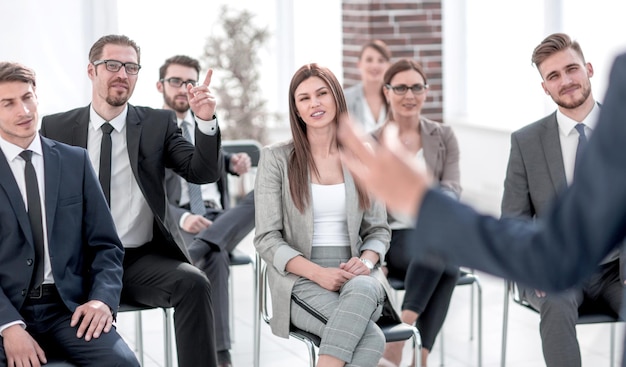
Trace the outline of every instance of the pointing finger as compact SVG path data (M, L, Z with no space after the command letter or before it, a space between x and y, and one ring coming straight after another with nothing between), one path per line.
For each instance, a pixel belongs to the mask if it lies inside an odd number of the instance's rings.
M210 87L209 86L211 82L213 71L213 69L209 69L206 76L204 81L203 84L204 85L208 87Z

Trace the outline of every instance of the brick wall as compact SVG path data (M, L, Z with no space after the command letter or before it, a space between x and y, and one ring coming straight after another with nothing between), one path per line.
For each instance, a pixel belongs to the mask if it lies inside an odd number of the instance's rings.
M356 64L360 50L363 44L372 39L380 39L387 43L393 55L392 62L399 58L409 57L415 59L423 65L430 87L427 100L422 112L424 116L442 122L442 9L441 0L342 0L343 54L344 86L348 87L359 81L360 77Z

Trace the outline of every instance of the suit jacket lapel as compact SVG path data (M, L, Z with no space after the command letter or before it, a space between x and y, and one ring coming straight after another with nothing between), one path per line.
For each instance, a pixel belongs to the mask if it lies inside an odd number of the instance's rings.
M16 181L13 175L10 167L2 150L0 150L0 172L4 172L0 176L0 187L2 187L6 193L7 198L14 211L17 220L25 236L34 250L34 246L29 218L23 198Z
M358 236L360 232L361 215L358 215L360 210L359 205L359 200L354 181L346 167L342 167L343 171L345 191L347 226L351 248L354 249L354 247L358 242Z
M556 192L559 192L567 186L564 167L558 128L556 117L556 113L553 113L545 122L546 133L541 135L541 142L545 154L546 162Z
M138 184L141 188L142 183L139 178L138 164L139 146L142 128L141 121L134 107L129 104L128 107L128 111L126 121L127 148L131 167Z
M47 229L47 237L53 230L53 225L55 217L60 183L60 158L58 152L54 147L55 143L49 139L42 138L42 146L44 158L45 196L46 217Z
M435 130L432 126L424 122L424 120L420 120L421 138L423 154L424 154L424 159L428 168L433 171L437 170L438 165L438 161L440 154L440 139L433 134Z

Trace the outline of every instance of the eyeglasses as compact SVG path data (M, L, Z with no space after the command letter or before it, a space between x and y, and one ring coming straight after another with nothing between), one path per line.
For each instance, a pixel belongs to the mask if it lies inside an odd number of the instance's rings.
M403 84L393 86L389 84L386 84L385 87L392 90L396 95L402 95L406 94L409 89L411 90L414 95L416 95L424 93L427 88L428 90L428 85L426 84L418 84L420 83L410 86Z
M194 87L198 84L196 80L187 80L185 81L179 78L173 77L172 78L164 79L159 80L162 82L166 82L171 86L176 88L180 88L183 84L184 85L188 84Z
M124 66L126 73L130 75L134 75L138 74L139 70L141 69L141 65L135 63L129 62L125 63L115 60L97 60L93 62L93 66L97 66L101 64L105 64L106 69L111 72L118 72Z

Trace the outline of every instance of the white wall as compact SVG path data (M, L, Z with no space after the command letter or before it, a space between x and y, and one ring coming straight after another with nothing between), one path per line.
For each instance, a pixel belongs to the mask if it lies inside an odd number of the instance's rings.
M40 104L39 111L41 116L50 113L62 111L87 104L91 97L91 86L86 74L88 62L87 53L92 43L102 34L114 32L117 27L117 0L97 1L71 0L43 1L33 0L8 1L2 0L0 15L0 60L19 62L34 69L37 74L37 92Z

